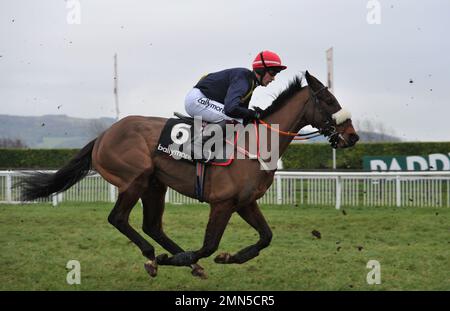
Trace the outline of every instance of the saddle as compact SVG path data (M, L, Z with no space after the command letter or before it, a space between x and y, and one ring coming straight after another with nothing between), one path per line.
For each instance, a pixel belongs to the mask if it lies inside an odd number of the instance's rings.
M206 144L202 136L199 137L202 144L203 155L207 150L211 156L206 163L195 158L193 150L195 137L192 140L194 133L196 121L194 118L175 112L176 118L169 118L162 131L155 151L173 159L188 162L196 166L195 175L196 180L195 185L195 191L197 199L201 202L205 200L203 195L206 166L228 166L234 161L235 149L251 158L257 159L259 155L259 151L257 151L256 157L238 146L238 133L233 133L232 137L227 137L225 132L218 140L215 136L211 145L206 138ZM204 129L213 123L202 122L203 129L199 131L203 135ZM256 123L254 123L256 136L256 140L258 143L258 133L256 127Z
M170 118L167 122L162 131L157 146L157 152L162 153L176 160L182 160L193 164L200 161L194 157L194 147L193 143L194 139L194 125L195 119L175 111L174 116L177 118ZM208 142L208 136L203 137L203 154L212 154L212 156L206 163L206 165L213 165L226 166L232 163L234 156L234 145L236 141L236 136L234 139L227 139L224 133L219 142L216 137L216 140L212 142ZM202 127L204 128L213 123L209 123L202 121Z
M187 116L183 114L178 112L174 112L174 116L178 117L177 118L186 122L190 122L192 123L194 122L194 118L189 116Z
M170 118L167 122L162 131L159 139L156 151L176 160L186 161L196 166L195 183L195 193L197 198L200 202L204 202L204 186L206 165L221 166L228 166L233 162L234 156L234 145L236 144L237 136L231 142L227 141L226 137L222 136L219 143L224 152L212 152L217 150L212 150L213 146L209 146L209 154L215 155L206 162L195 159L194 154L194 130L195 119L177 112L173 114L178 118ZM203 135L203 129L209 124L202 121L202 128L199 135ZM203 144L204 141L203 136L199 136L202 147L206 148L208 144ZM201 149L201 154L204 154L205 149ZM229 145L227 149L227 144Z

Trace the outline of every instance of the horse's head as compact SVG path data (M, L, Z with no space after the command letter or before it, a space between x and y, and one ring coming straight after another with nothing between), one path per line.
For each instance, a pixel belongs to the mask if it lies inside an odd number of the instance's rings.
M349 112L342 108L337 100L329 90L321 82L306 71L305 77L308 83L310 91L310 99L306 106L307 110L306 111L305 116L309 121L311 125L319 129L320 133L327 137L330 143L333 148L344 148L354 146L359 139L359 138L352 124L351 115Z

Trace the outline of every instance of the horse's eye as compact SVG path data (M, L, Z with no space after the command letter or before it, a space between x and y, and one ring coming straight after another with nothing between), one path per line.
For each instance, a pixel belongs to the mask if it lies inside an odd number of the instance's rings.
M334 106L335 104L335 100L333 98L327 97L322 100L326 103L327 106Z

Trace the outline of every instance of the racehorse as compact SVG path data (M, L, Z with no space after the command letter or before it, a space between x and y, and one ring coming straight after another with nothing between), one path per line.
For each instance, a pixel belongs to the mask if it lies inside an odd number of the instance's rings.
M108 182L118 187L119 194L117 201L108 218L109 222L138 246L144 256L149 260L143 265L151 277L156 276L158 265L190 266L194 276L206 277L204 269L197 263L199 259L209 257L217 250L222 236L232 214L236 212L259 233L259 240L254 244L246 247L234 254L222 253L215 258L215 262L220 264L243 263L259 255L259 252L271 244L272 232L257 204L257 200L262 197L274 180L274 170L261 170L259 162L249 158L237 160L227 167L209 166L205 179L204 200L210 204L210 213L202 247L194 251L185 251L166 235L162 226L166 192L169 187L184 195L195 198L195 166L189 163L172 159L155 152L159 137L167 119L158 117L128 116L117 122L84 147L63 167L53 174L45 173L35 173L24 180L22 184L22 199L27 201L64 191L82 179L93 168ZM344 148L352 146L359 140L349 115L340 105L336 99L320 81L306 71L307 86L302 86L302 79L296 76L288 86L265 110L261 110L260 124L264 124L271 131L276 130L279 135L279 155L281 156L300 129L308 125L312 125L328 138L333 148ZM143 206L143 231L172 255L162 254L156 257L154 247L129 224L129 216L132 209L140 198ZM278 130L272 125L279 124Z

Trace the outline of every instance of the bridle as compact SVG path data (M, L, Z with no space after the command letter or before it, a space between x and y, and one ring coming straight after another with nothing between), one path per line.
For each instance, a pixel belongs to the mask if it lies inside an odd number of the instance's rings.
M318 132L327 138L333 148L337 148L338 143L341 136L337 131L332 115L329 114L324 111L321 106L317 95L324 90L329 88L326 86L322 86L320 89L314 92L311 88L309 88L310 92L310 99L312 99L314 104L319 112L325 119L325 123L323 127L318 127ZM315 110L314 110L313 120L315 120Z
M325 125L321 127L316 131L304 134L283 131L276 129L272 127L266 122L262 120L257 120L262 124L271 130L276 132L283 136L288 136L293 137L294 140L308 140L322 135L328 138L328 140L333 148L337 147L339 140L342 135L338 133L332 115L330 115L323 110L318 99L317 95L324 90L325 90L329 87L324 86L315 92L309 87L310 97L308 102L312 100L313 103L325 119ZM314 110L313 121L315 118L315 110ZM305 108L307 104L306 102Z

